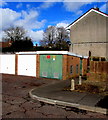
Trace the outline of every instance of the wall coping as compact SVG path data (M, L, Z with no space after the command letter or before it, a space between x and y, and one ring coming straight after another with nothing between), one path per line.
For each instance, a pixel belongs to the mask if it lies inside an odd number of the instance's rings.
M15 54L24 55L28 55L41 54L51 54L64 55L68 55L78 57L84 58L88 58L88 56L84 56L73 53L66 51L37 51L33 52L18 52Z

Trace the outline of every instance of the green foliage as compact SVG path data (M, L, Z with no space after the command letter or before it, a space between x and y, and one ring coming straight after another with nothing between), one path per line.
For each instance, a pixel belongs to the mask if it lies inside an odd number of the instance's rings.
M16 52L17 51L25 51L29 50L33 48L33 44L31 40L18 40L20 41L16 41L12 43L11 49Z
M3 48L2 51L3 52L12 52L12 53L16 52L25 51L29 51L33 49L33 44L31 40L22 40L24 41L20 40L18 41L14 41L10 47Z

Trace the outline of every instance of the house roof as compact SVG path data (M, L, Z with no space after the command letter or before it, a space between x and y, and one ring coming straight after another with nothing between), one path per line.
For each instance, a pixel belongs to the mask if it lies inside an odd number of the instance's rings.
M10 47L11 46L11 42L9 41L7 42L0 42L0 48Z
M94 8L93 8L89 10L77 19L65 28L68 30L69 30L71 26L72 26L82 19L83 18L93 11L94 12L99 14L105 17L108 17L108 14L102 12Z

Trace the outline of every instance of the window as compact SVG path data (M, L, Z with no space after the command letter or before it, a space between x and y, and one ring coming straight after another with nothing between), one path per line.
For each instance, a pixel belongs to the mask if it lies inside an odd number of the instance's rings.
M71 64L70 69L70 74L74 73L73 72L73 66Z
M79 67L77 63L76 68L76 74L78 74L78 67Z

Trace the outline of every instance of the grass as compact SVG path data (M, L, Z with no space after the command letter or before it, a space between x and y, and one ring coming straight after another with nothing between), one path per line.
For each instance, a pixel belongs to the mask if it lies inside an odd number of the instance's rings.
M106 96L108 95L108 87L107 89L108 84L101 82L100 83L92 82L88 83L90 82L86 81L80 85L75 85L75 91L80 92L86 92L94 94L98 94ZM63 88L64 91L71 91L71 85L68 86Z

